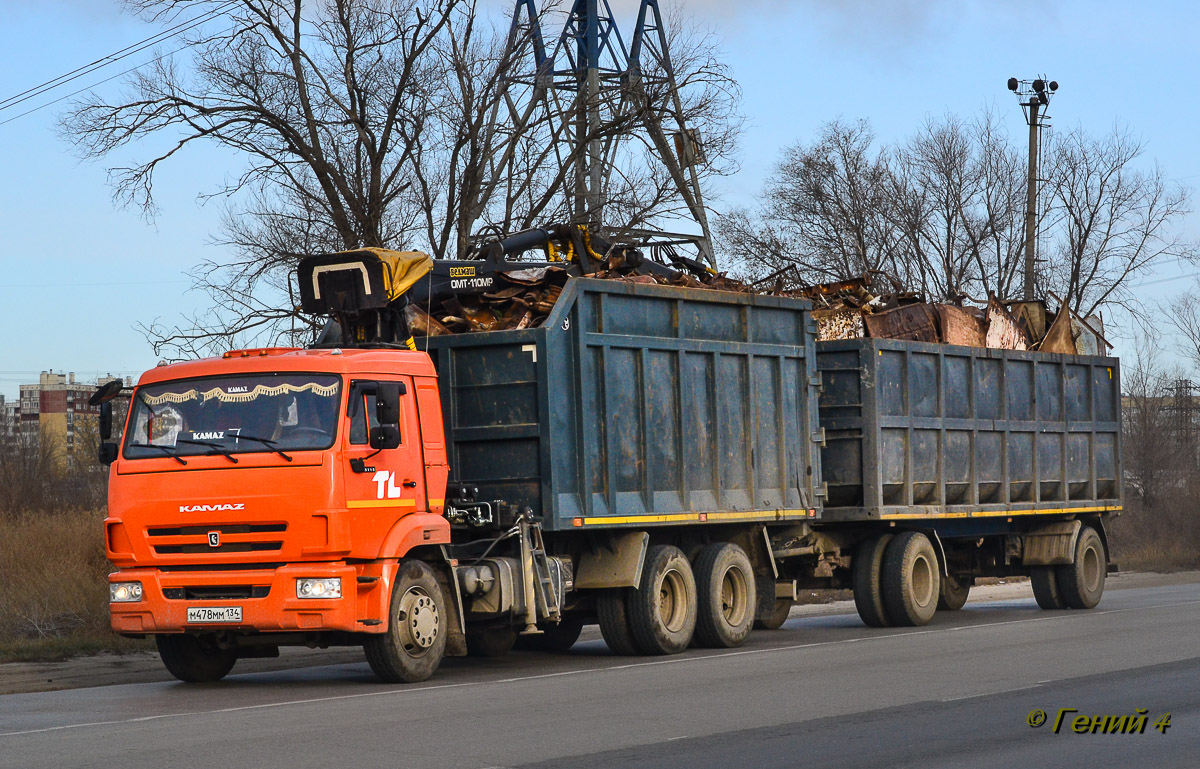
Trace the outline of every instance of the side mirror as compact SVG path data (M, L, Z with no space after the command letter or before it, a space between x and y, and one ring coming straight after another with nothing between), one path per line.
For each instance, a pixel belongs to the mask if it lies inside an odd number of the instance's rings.
M106 441L111 437L113 416L113 408L111 402L106 401L99 404L99 418L98 422L99 436L102 441Z
M379 425L384 426L398 426L400 422L400 398L403 388L403 384L398 382L379 382L376 394L376 414Z
M116 459L118 455L118 444L111 442L104 442L99 445L98 454L98 459L100 463L107 466L112 464Z
M89 405L94 406L110 401L118 396L123 388L122 380L116 379L110 381L98 388L96 392L92 394L89 399Z
M400 430L398 426L393 424L381 424L371 429L369 439L369 445L375 450L394 449L400 445Z

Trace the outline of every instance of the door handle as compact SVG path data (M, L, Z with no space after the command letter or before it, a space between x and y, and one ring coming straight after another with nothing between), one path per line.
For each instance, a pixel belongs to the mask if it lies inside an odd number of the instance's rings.
M416 481L407 480L402 483L403 488L416 488L418 484Z

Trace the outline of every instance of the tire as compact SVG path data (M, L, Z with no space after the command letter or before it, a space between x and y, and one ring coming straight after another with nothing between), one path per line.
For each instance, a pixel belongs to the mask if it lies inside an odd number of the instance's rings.
M489 628L485 629L468 631L466 635L467 651L469 656L476 657L496 658L505 656L512 650L517 640L517 630L509 628Z
M885 552L894 535L885 533L869 539L859 545L852 562L852 584L855 606L862 621L869 627L887 627L891 624L885 609L882 587L882 569Z
M697 618L695 628L695 639L700 646L712 648L733 648L743 644L752 629L757 601L755 578L751 562L743 549L733 543L714 543L704 548L696 558L694 573L697 589Z
M1092 609L1101 601L1106 580L1107 564L1104 545L1095 529L1089 526L1081 527L1076 543L1073 564L1056 567L1057 582L1062 599L1068 608L1077 609Z
M921 626L927 624L934 616L938 603L940 583L938 559L932 544L924 534L910 531L898 535L887 545L881 571L884 605L889 621L895 626Z
M426 680L436 671L444 655L447 637L447 614L444 594L431 567L421 561L407 560L400 563L390 601L388 629L384 634L370 636L364 643L364 651L371 668L379 678L388 683L412 683Z
M784 598L775 600L773 612L769 617L756 619L753 625L755 629L778 630L786 621L795 602L790 599Z
M176 678L185 682L197 683L218 681L227 675L234 666L238 658L236 650L220 649L213 639L190 634L156 635L155 639L159 655L166 669Z
M967 577L963 578L952 576L942 576L937 606L937 610L958 611L964 606L968 598L972 583L971 578Z
M583 620L578 618L564 618L556 625L548 625L540 635L518 636L517 641L517 647L524 650L539 651L549 653L565 653L570 650L578 640L584 625Z
M596 604L598 621L603 639L614 655L629 656L640 654L630 628L627 607L627 596L634 591L628 588L603 590L597 597Z
M679 653L687 648L693 636L697 619L697 588L691 565L684 553L674 546L659 545L649 548L639 588L628 595L627 606L630 629L640 651L645 654L660 655Z
M1035 599L1039 607L1045 610L1059 610L1066 609L1067 605L1063 599L1058 583L1058 578L1055 567L1041 566L1031 567L1030 579Z

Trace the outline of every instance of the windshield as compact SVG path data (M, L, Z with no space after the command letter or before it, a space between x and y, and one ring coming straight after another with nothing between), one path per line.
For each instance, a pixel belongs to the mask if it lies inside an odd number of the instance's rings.
M134 396L124 456L129 459L156 457L271 452L329 448L335 439L340 401L340 378L332 374L262 374L183 380L145 386Z

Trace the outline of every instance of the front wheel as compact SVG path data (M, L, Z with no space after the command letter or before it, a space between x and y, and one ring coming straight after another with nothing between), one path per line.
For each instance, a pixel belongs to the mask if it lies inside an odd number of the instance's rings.
M230 649L222 649L217 646L215 639L189 634L179 635L157 635L155 640L161 660L168 671L179 680L187 682L211 682L219 680L229 673L237 661L237 651Z
M443 592L431 567L420 561L411 560L401 562L392 592L388 629L385 633L369 637L364 643L364 650L369 664L379 678L388 683L412 683L426 680L435 672L444 655L446 643L446 612Z

